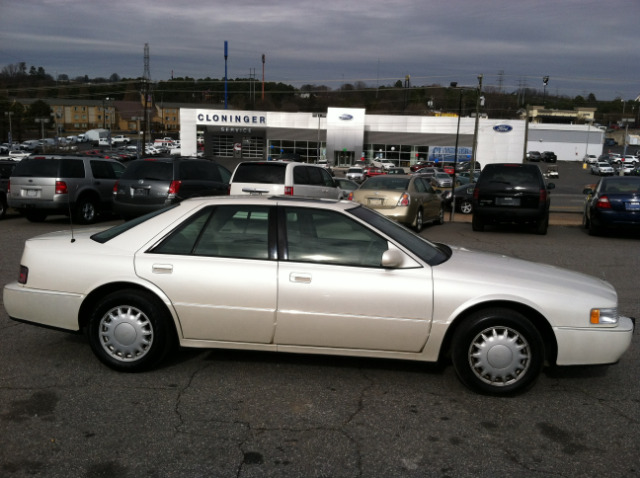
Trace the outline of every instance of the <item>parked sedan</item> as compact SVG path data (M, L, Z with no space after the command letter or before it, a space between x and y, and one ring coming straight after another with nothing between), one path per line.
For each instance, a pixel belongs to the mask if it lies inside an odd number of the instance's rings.
M606 162L598 162L592 165L590 169L592 174L603 176L608 175L613 175L615 171L613 167L610 163Z
M640 230L640 177L632 176L625 177L615 176L601 178L594 188L588 187L583 191L587 196L583 217L583 225L588 229L590 234L596 235L608 230L621 229L633 229Z
M353 202L245 195L190 199L165 209L103 231L76 231L73 241L69 232L51 233L26 241L18 280L4 286L3 303L9 318L70 332L86 331L92 351L104 364L118 371L140 372L156 367L176 343L182 346L374 357L432 362L451 360L460 381L478 392L499 395L513 394L531 387L545 365L615 364L630 345L634 330L633 321L619 313L616 289L601 278L503 256L434 244L361 205ZM59 366L72 368L79 357L51 358Z
M456 210L464 214L471 214L473 211L473 196L475 185L473 184L465 184L454 188L455 200L455 206ZM441 195L444 203L450 209L452 202L452 196L451 189L444 190Z
M377 210L384 215L403 224L414 227L417 231L421 231L425 222L434 222L441 225L444 221L444 212L441 197L426 180L418 175L385 175L367 179L360 188L349 195L349 199L360 203Z
M354 181L348 179L342 178L334 178L335 181L342 193L341 197L345 199L348 197L349 193L355 190L359 187L359 184Z
M434 174L434 175L431 179L431 183L435 188L439 188L441 189L446 188L450 188L452 185L452 177L448 174L444 172L439 172Z

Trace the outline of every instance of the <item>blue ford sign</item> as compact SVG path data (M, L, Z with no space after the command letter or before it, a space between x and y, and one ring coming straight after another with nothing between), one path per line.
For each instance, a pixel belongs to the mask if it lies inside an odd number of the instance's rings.
M340 121L341 120L349 120L353 119L353 116L349 114L343 114L339 116Z
M513 130L512 126L505 124L498 124L500 125L495 125L493 128L494 131L500 133L507 133Z

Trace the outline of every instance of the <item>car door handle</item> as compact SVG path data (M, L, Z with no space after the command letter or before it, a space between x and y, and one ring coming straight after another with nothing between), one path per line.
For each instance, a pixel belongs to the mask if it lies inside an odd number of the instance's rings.
M153 264L152 268L152 272L156 274L171 274L173 270L173 266L170 264Z
M290 280L291 282L304 283L311 283L312 279L310 274L294 272L290 274Z

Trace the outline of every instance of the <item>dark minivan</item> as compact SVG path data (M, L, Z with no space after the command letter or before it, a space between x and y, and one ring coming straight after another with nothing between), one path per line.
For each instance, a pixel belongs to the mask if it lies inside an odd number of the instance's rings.
M486 224L507 223L527 223L533 225L536 233L542 235L547 233L549 218L550 196L549 191L555 187L554 183L546 183L538 165L513 163L496 163L486 165L480 174L474 190L472 227L474 231L483 231Z
M188 198L202 196L228 195L231 172L221 165L207 159L183 158L147 158L129 162L123 175L113 187L113 211L127 220L160 209Z

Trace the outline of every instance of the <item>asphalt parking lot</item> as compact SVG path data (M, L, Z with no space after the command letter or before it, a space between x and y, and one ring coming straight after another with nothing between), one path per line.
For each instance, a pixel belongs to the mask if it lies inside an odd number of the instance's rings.
M254 476L301 477L591 476L640 476L640 348L637 329L631 347L616 366L548 369L529 393L510 398L485 397L468 391L458 381L451 367L359 358L299 356L225 350L182 350L157 370L142 374L121 374L106 368L95 359L84 337L12 322L0 307L0 432L5 438L0 446L0 475L10 477L250 477ZM516 228L494 228L475 234L468 223L456 221L426 228L422 234L431 240L553 264L607 279L617 287L622 314L640 317L637 272L640 268L640 242L632 236L591 237L578 225L552 225L545 237ZM24 239L35 235L70 228L65 217L53 217L35 225L12 213L1 224L0 285L16 279ZM577 185L590 176L585 173L574 178ZM98 224L105 227L120 222L110 220ZM573 191L567 181L558 186Z

